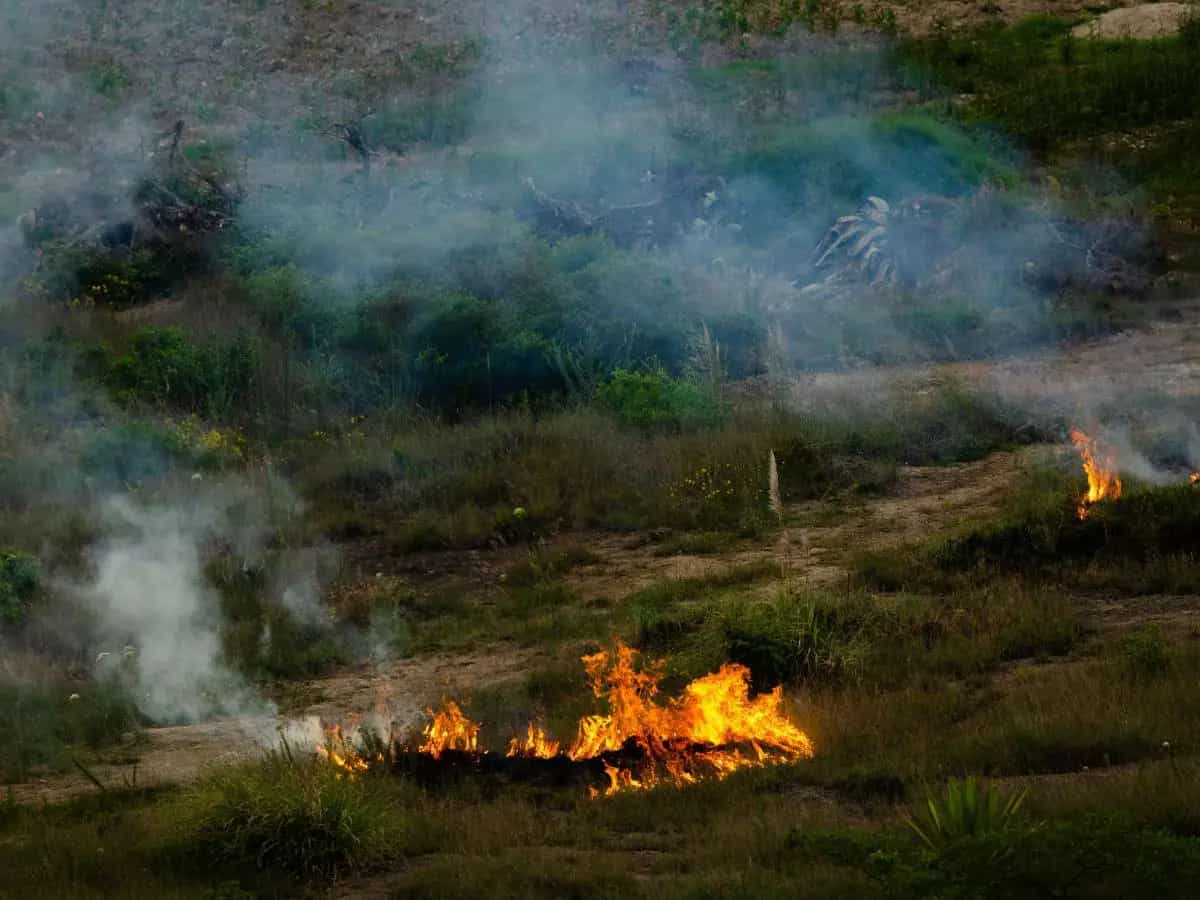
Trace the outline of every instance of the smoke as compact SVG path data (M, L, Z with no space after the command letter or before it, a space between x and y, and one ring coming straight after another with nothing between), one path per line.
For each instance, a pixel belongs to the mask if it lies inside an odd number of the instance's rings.
M129 497L111 497L99 509L107 536L91 552L95 575L85 583L63 586L79 595L96 616L96 637L103 659L131 667L135 675L137 703L144 714L159 722L194 721L215 715L264 714L273 708L224 662L221 636L222 620L219 598L205 574L205 551L216 541L231 541L240 559L253 560L264 552L262 521L242 517L258 500L243 484L197 494L187 502L165 505L139 503Z

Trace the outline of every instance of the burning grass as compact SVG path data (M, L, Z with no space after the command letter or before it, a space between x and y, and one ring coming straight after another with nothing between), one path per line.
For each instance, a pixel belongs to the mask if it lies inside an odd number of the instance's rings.
M690 785L709 778L721 779L738 770L799 761L813 756L813 742L784 715L782 687L750 697L751 672L742 665L729 664L688 684L678 697L664 702L657 700L663 665L638 666L636 650L619 643L612 652L602 651L582 657L594 696L606 702L609 711L586 716L579 721L576 736L568 746L548 737L542 727L531 722L523 735L511 739L507 758L552 764L510 767L513 772L587 776L602 770L607 783L588 787L591 796L652 788L660 784ZM393 747L393 762L418 773L439 773L428 761L490 771L505 771L479 744L480 725L466 717L456 702L448 701L431 718L415 751ZM352 778L385 761L382 755L360 747L336 725L318 754L333 765L334 773Z

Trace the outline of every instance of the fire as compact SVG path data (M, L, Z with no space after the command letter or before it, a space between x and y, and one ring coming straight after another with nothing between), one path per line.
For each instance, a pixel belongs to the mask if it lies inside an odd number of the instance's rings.
M428 754L437 760L445 750L455 750L473 752L477 751L479 725L465 716L455 702L447 701L439 712L428 710L432 720L423 731L425 742L418 748L419 752Z
M559 755L560 743L556 741L549 739L542 728L530 723L523 741L518 736L511 739L507 755L509 757L522 757L542 759L549 759Z
M1077 515L1081 520L1086 518L1090 506L1102 500L1119 498L1122 493L1122 483L1118 475L1116 457L1110 452L1102 451L1095 441L1080 429L1074 429L1071 433L1071 439L1080 455L1088 483L1088 492L1077 507Z
M565 749L539 726L529 723L525 734L511 738L506 756L536 760L564 760L585 765L600 763L609 783L602 789L590 788L591 796L651 788L659 784L687 785L704 778L724 778L736 769L797 761L814 755L811 739L784 716L782 688L750 698L750 670L732 663L687 685L679 697L662 701L658 698L662 664L637 667L637 651L619 642L612 654L605 651L582 657L595 697L607 700L608 713L583 717L574 739ZM467 718L457 704L448 700L439 711L428 710L431 719L415 752L438 760L448 750L478 755L479 724ZM352 777L385 760L382 753L371 755L357 750L355 741L338 726L326 727L326 743L317 752Z
M1194 485L1200 482L1200 472L1195 472L1189 475L1189 482Z
M567 756L577 761L624 748L631 740L642 752L644 761L633 770L606 766L610 782L605 794L650 787L664 781L678 785L692 783L705 775L722 778L739 768L794 761L813 756L813 745L807 735L788 720L782 711L782 688L749 699L750 671L733 663L690 683L680 697L662 704L655 701L661 666L638 672L634 667L635 651L619 643L614 654L603 652L582 658L597 696L609 699L610 714L583 718Z
M371 765L371 760L359 750L352 734L347 734L339 724L324 726L325 744L316 746L316 753L344 772L348 778L353 779L360 773L368 771ZM382 762L382 753L377 753L375 761Z

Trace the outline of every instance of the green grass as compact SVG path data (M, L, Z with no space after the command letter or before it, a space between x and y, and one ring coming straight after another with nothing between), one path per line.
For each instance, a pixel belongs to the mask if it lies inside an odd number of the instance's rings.
M812 398L811 408L794 411L745 402L723 422L676 432L627 427L599 408L577 407L537 414L525 411L504 412L462 423L402 420L391 429L368 428L340 440L312 441L295 447L298 479L315 503L315 520L336 534L386 534L400 552L518 543L590 526L618 530L664 526L685 530L728 531L753 537L769 526L765 477L768 450L776 453L785 504L850 489L875 493L889 486L897 465L973 460L995 449L1034 440L1041 434L1019 411L987 395L951 383L914 396L888 393Z
M922 544L860 554L855 567L866 583L887 589L930 587L971 579L987 579L1000 572L1063 580L1083 587L1109 587L1137 593L1193 590L1198 585L1193 550L1200 527L1200 491L1188 483L1156 487L1131 486L1122 498L1093 505L1081 521L1076 511L1085 486L1081 481L1043 472L1015 495L1006 510L992 520L965 525L948 536L933 537Z
M926 69L938 85L975 95L974 109L1040 149L1051 148L1075 137L1196 117L1200 111L1193 87L1200 73L1200 53L1193 42L1181 37L1150 41L1084 41L1069 37L1070 21L1044 17L1033 17L1011 25L991 25L967 34L937 36L905 43L901 58Z
M371 868L398 857L407 844L431 846L435 837L415 826L398 798L395 784L381 786L375 779L348 779L331 766L310 758L294 758L290 751L277 751L263 761L219 770L181 794L168 812L176 830L174 852L199 864L282 873L292 878L332 878L353 870Z
M18 681L0 680L0 729L6 736L0 748L0 782L25 781L40 774L73 769L76 759L86 762L102 752L127 740L130 746L140 731L140 721L130 689L116 679L97 679L83 682L48 676L38 681ZM124 753L135 752L132 745Z

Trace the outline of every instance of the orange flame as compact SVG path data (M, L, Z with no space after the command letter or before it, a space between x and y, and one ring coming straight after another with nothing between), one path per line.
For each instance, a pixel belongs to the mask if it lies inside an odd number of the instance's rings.
M436 759L445 751L450 750L473 752L477 751L479 725L466 717L454 701L446 701L441 711L427 710L433 719L423 731L425 742L418 748L419 752L426 753Z
M726 664L716 672L690 682L678 698L657 702L662 664L636 668L636 650L618 642L614 653L600 652L582 658L596 696L608 700L609 714L583 717L573 743L565 751L538 726L529 723L525 736L511 739L507 756L546 759L563 756L579 762L635 747L639 758L625 768L603 762L609 783L605 790L589 789L592 796L649 788L662 783L686 785L705 777L723 778L737 769L797 761L813 756L812 740L784 716L782 687L750 699L750 671L742 665ZM448 700L439 712L428 711L431 718L418 751L437 759L447 750L478 752L479 725L466 717L456 703ZM355 750L352 742L337 725L326 729L326 744L318 753L351 775L368 769L372 762Z
M542 728L530 723L524 741L517 737L513 737L510 742L507 756L546 759L553 758L559 754L560 742L549 739Z
M1195 472L1189 475L1189 482L1194 485L1200 482L1200 472Z
M341 770L338 777L343 773L352 780L360 773L368 771L371 764L368 758L362 754L356 745L352 735L348 735L338 724L323 727L325 738L324 744L316 747L316 753ZM382 762L382 754L377 754L377 761Z
M611 783L604 794L652 786L663 781L679 784L692 783L704 774L722 778L739 768L794 761L813 756L813 745L807 735L782 715L782 688L749 699L750 671L733 663L690 683L680 697L665 704L655 703L661 666L639 672L634 669L635 651L619 642L614 657L605 651L583 658L596 696L609 698L610 715L584 717L567 755L577 761L620 749L631 739L646 757L636 772L606 766Z
M1087 517L1089 507L1102 500L1119 498L1122 493L1122 483L1118 475L1116 457L1110 452L1102 451L1094 440L1081 430L1075 428L1071 433L1071 439L1080 455L1088 483L1088 492L1080 502L1077 511L1078 518L1082 520Z

